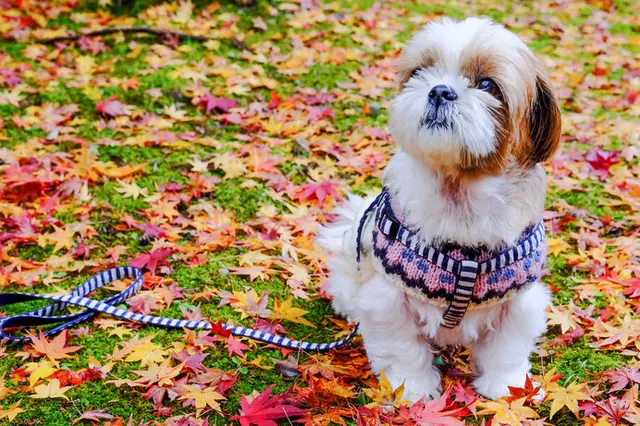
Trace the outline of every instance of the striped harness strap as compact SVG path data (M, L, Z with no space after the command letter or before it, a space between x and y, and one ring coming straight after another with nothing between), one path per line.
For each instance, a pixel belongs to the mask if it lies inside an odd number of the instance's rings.
M472 301L477 302L474 293L479 277L484 274L500 273L507 267L516 267L515 263L534 255L544 241L544 224L542 220L523 235L517 244L489 257L482 261L465 258L456 259L429 244L425 244L418 234L405 226L395 217L390 206L390 194L384 189L367 210L359 225L358 240L361 240L362 229L370 214L374 211L378 228L374 232L374 254L376 250L375 232L379 231L390 241L394 241L403 245L402 256L394 265L384 265L386 270L407 280L406 269L397 266L410 257L414 265L417 259L422 268L430 270L431 278L449 274L454 278L442 289L445 284L436 283L439 291L447 290L445 296L438 295L440 299L446 299L447 303L442 326L446 328L454 328L460 323ZM360 257L360 241L357 243L357 256L358 262ZM534 274L527 279L540 278ZM424 286L434 284L422 282ZM429 288L427 292L436 290ZM410 283L415 286L415 282Z
M118 308L117 305L138 292L144 284L142 271L136 267L126 266L112 268L94 276L67 295L45 295L21 293L16 292L0 294L0 307L37 300L46 300L55 302L44 307L21 314L10 316L0 320L0 339L6 339L13 342L22 342L31 340L27 337L19 337L8 333L9 329L48 325L62 323L44 332L45 335L52 335L88 319L99 313L107 314L124 320L174 329L212 329L211 322L174 319L141 314ZM344 345L357 333L357 326L343 339L327 343L315 343L288 339L281 336L244 327L222 324L222 328L232 334L290 349L312 352L325 352ZM125 278L133 278L131 284L123 291L100 302L85 296L108 283ZM66 308L71 305L78 306L86 309L77 313L65 315L51 315Z

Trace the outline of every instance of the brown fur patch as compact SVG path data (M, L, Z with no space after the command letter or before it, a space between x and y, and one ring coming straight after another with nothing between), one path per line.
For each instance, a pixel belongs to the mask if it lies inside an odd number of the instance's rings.
M417 68L429 68L435 66L435 60L433 56L426 55L417 63L413 62L409 63L401 60L401 64L398 73L398 90L402 90L404 84L408 81L411 76L412 72Z
M495 55L490 52L479 52L469 48L463 50L461 57L461 62L460 69L462 74L469 79L472 85L482 78L494 78L497 76L499 67Z
M496 151L489 155L481 157L474 157L464 152L464 157L458 172L464 179L472 179L483 176L497 175L501 173L510 154L512 141L511 122L507 106L504 105L500 108L491 111L496 123Z
M536 92L535 97L532 101L527 118L524 122L526 129L521 129L522 135L526 135L528 140L522 144L518 153L518 158L522 166L526 168L530 168L551 158L559 147L562 130L561 129L561 116L560 111L554 96L548 84L540 75L536 80Z

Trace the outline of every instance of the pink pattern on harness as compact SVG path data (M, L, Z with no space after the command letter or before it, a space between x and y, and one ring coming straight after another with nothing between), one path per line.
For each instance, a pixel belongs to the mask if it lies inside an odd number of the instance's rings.
M479 264L497 258L497 267L493 270L478 273L472 293L467 302L471 306L477 307L507 296L510 292L522 289L527 285L540 279L545 264L547 249L544 240L544 230L541 224L532 226L523 232L515 246L491 251L485 248L443 247L431 247L439 253L456 261L457 268L462 260L474 261ZM387 274L400 278L407 288L420 291L429 299L448 305L454 300L458 279L457 270L450 271L417 252L414 245L390 237L380 228L382 216L386 214L391 220L395 219L403 228L400 210L388 197L384 197L376 208L374 217L376 223L373 234L373 252ZM500 255L512 250L524 250L527 242L537 231L540 241L536 241L537 246L531 249L529 253L518 259L514 256L509 264L506 254L504 265L500 263ZM410 238L417 238L415 231L406 230L404 235L410 232Z

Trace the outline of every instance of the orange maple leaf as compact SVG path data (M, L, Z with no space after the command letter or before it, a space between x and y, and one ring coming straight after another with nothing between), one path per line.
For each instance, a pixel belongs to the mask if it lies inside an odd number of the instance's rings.
M70 354L84 348L84 346L69 346L65 347L67 340L67 331L65 330L51 340L47 339L41 330L38 337L28 332L28 336L32 342L33 347L38 354L47 356L58 367L58 359L71 358Z

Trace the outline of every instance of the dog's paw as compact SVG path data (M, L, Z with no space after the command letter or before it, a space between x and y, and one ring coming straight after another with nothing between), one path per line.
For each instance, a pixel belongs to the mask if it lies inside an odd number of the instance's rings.
M527 372L519 371L505 374L484 374L474 380L473 384L477 392L481 395L489 399L496 399L510 395L509 387L516 387L520 388L524 387L527 375Z
M426 401L439 398L442 392L441 386L437 386L436 388L428 390L425 389L416 391L404 391L402 399L408 401L412 405L423 399Z
M406 400L413 404L422 399L429 400L439 398L442 392L442 388L440 384L440 374L436 371L430 371L429 373L418 376L404 377L397 376L392 374L388 377L389 381L393 387L395 389L404 384L404 390L402 399Z

